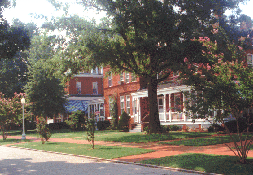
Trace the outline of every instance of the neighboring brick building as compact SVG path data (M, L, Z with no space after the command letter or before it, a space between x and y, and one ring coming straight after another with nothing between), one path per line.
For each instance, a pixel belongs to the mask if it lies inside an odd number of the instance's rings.
M61 122L66 119L68 119L68 115L77 110L85 111L88 116L90 116L90 114L94 114L96 113L97 120L104 120L104 110L103 89L103 69L99 69L97 68L89 72L76 75L67 82L65 90L67 92L68 98L68 102L66 105L67 114L61 114L53 120L49 121L49 123L52 122Z

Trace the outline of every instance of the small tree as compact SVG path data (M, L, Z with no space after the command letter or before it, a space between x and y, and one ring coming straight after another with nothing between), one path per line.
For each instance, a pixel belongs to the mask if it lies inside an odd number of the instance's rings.
M124 130L122 131L127 131L128 133L129 129L129 122L131 117L124 111L120 117L119 124L119 129Z
M94 140L95 136L94 138L95 126L95 122L94 115L92 115L92 118L88 119L87 122L86 126L87 132L87 138L89 142L92 142L92 149L94 149Z
M46 124L47 124L45 119L43 117L39 117L37 122L36 129L39 134L41 138L42 144L46 143L44 142L46 141L48 141L52 134L51 134L50 130ZM45 141L44 140L45 138Z
M118 110L117 103L117 99L116 95L112 97L108 97L111 98L108 100L112 100L111 106L112 105L110 108L110 112L112 117L112 129L117 129L118 127Z
M5 98L4 94L0 93L0 125L2 133L3 139L7 139L7 135L5 133L6 130L8 125L11 123L20 124L22 123L22 110L21 98L25 96L25 94L21 93L20 94L14 93L14 97L10 98ZM30 104L28 101L25 105L24 112L26 113L25 116L27 118L31 116L31 114L26 112L27 106L28 108Z
M81 128L81 124L85 124L85 116L84 112L83 112L79 110L73 112L72 113L69 117L69 120L65 122L70 126L70 128L73 130L79 130Z
M192 64L188 62L187 57L185 60L186 65L188 68L188 74L192 74L186 83L193 85L192 93L190 95L186 106L188 113L193 119L197 118L201 118L205 119L209 117L214 110L218 112L214 119L219 122L224 122L224 118L231 116L236 120L237 126L237 135L231 135L229 129L225 129L230 136L234 143L235 150L229 147L231 151L233 151L235 155L239 157L241 163L246 163L247 154L253 141L253 137L249 137L248 129L244 131L246 135L240 132L239 121L245 111L253 107L253 71L251 67L246 66L244 62L242 61L245 56L242 47L231 44L227 44L232 54L232 61L223 61L224 55L223 53L217 53L217 44L210 42L210 38L200 38L199 40L207 50L203 51L203 55L210 60L213 64ZM251 124L247 119L247 129ZM238 138L240 143L236 143Z

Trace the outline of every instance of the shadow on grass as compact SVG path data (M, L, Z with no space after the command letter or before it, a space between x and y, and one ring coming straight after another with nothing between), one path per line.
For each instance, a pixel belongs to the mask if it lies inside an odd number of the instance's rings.
M187 169L205 172L209 173L228 174L253 174L253 164L242 164L238 163L238 158L234 156L209 155L205 154L201 154L187 153L188 154L183 154L179 155L166 157L157 159L153 159L141 161L141 163L153 164L157 165L166 166L170 167ZM249 159L250 162L253 162L253 159Z

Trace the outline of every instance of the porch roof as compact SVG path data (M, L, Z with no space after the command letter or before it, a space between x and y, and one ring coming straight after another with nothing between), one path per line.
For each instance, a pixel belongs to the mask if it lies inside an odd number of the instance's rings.
M176 86L171 84L165 84L167 85L162 85L158 86L157 93L157 95L162 95L176 93L184 91L189 91L190 89L190 87L185 85ZM137 91L133 93L131 93L132 97L137 97L135 98L144 97L148 97L148 93L147 89L145 89L143 90Z

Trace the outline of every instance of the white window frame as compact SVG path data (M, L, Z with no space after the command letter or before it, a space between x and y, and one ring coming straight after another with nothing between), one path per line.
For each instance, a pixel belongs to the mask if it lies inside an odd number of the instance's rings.
M132 82L136 82L137 80L137 76L133 73L131 73L131 80Z
M126 95L126 113L129 114L130 114L130 95Z
M137 98L133 98L133 103L132 101L133 110L132 108L133 111L133 115L137 114Z
M98 82L92 82L92 84L93 94L96 95L98 94Z
M120 96L120 104L121 114L122 114L124 110L125 112L125 100L124 96Z
M113 102L114 100L112 96L109 96L109 116L111 116L111 110L113 107Z
M121 72L120 75L120 83L124 83L124 72Z

